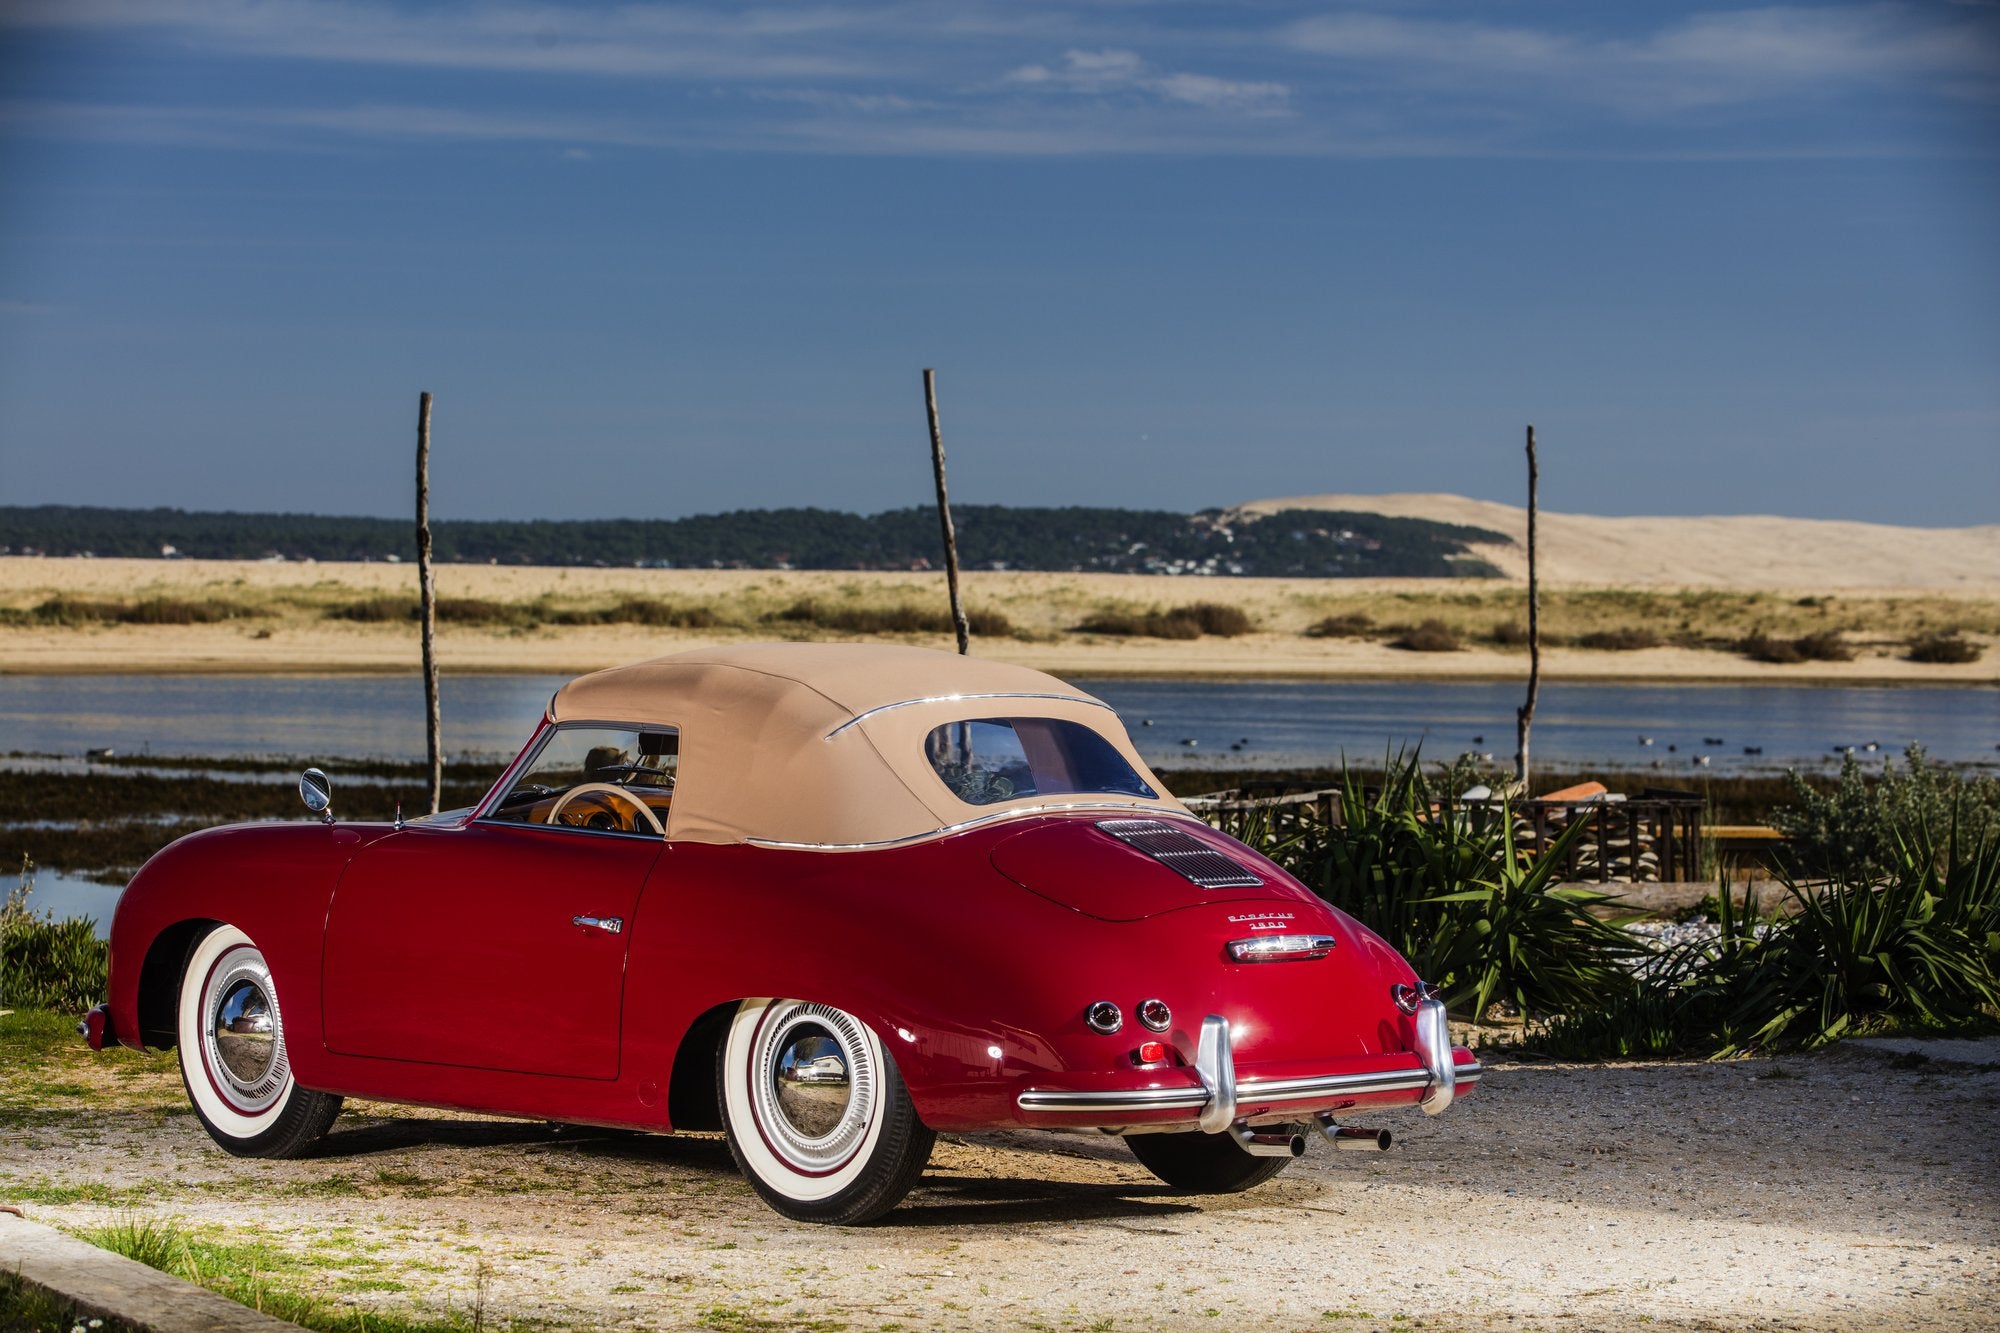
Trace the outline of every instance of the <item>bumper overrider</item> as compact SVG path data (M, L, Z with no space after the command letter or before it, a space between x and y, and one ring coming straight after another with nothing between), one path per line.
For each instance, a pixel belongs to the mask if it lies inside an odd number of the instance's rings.
M1114 1132L1192 1130L1219 1133L1254 1125L1319 1119L1325 1127L1335 1112L1361 1107L1415 1105L1432 1117L1446 1110L1460 1091L1468 1090L1481 1078L1482 1068L1469 1051L1452 1047L1443 1003L1427 996L1414 1005L1415 1051L1409 1056L1369 1060L1380 1068L1275 1077L1237 1077L1228 1019L1210 1014L1203 1021L1192 1064L1193 1084L1156 1078L1146 1084L1084 1088L1028 1088L1017 1095L1016 1106L1026 1123L1050 1127L1096 1128ZM1171 1077L1186 1070L1159 1071Z

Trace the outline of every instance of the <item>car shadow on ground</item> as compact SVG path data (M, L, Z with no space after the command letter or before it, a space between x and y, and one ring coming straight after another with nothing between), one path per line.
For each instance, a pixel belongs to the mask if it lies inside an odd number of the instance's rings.
M560 1142L563 1136L559 1128L542 1123L502 1120L443 1119L412 1117L381 1120L344 1127L337 1121L335 1128L303 1155L311 1161L368 1156L430 1146L463 1148L467 1149Z
M333 1130L308 1156L322 1162L426 1149L453 1151L516 1149L539 1155L553 1152L614 1164L668 1168L741 1182L725 1140L718 1133L665 1134L508 1120L418 1116L369 1119ZM905 1202L877 1225L893 1228L1006 1227L1027 1224L1160 1219L1200 1212L1200 1205L1160 1184L1141 1182L1083 1182L1007 1176L967 1175L933 1165ZM1097 1156L1071 1151L1067 1156Z
M901 1206L875 1224L888 1229L1015 1227L1023 1224L1170 1218L1201 1212L1199 1204L1161 1184L1073 1182L1016 1178L957 1178L927 1174Z

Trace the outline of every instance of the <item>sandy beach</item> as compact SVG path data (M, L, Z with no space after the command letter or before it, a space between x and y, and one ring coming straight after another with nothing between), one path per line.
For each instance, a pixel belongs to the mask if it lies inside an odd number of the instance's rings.
M967 605L1008 617L1011 634L975 639L974 652L1067 675L1327 679L1516 679L1527 671L1525 650L1476 641L1478 625L1514 616L1525 601L1517 584L1496 580L1169 579L1152 576L985 571L966 575ZM193 624L0 624L0 673L344 673L413 671L419 654L414 623L340 620L332 609L371 598L415 596L416 572L410 565L201 561L0 559L0 606L21 615L54 599L188 599L229 608L228 618ZM1689 626L1693 615L1728 633L1769 624L1773 633L1801 633L1823 624L1845 630L1854 660L1767 665L1726 650L1666 646L1627 651L1550 648L1543 655L1547 679L1976 684L2000 683L2000 585L1951 588L1765 590L1718 601L1715 592L1570 588L1562 614L1579 624ZM687 630L631 623L525 626L444 624L439 635L440 664L448 673L579 672L709 644L760 639L854 637L781 615L804 601L823 606L944 606L943 578L935 573L597 569L446 565L437 570L440 596L512 605L595 606L635 597L718 609L726 624ZM1257 630L1237 637L1170 640L1074 632L1075 624L1103 607L1170 607L1203 600L1234 606L1251 615ZM1467 647L1454 652L1413 652L1376 637L1308 637L1308 625L1363 607L1379 625L1440 616L1465 623ZM1990 650L1977 662L1942 666L1906 660L1906 634L1927 627L1959 628ZM949 648L947 634L875 636Z

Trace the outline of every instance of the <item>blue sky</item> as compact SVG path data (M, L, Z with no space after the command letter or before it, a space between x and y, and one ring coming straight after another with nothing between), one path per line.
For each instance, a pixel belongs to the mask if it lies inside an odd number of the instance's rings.
M0 500L396 514L407 510L416 391L436 392L436 512L453 517L663 516L786 503L875 510L928 498L919 369L936 365L958 500L1197 507L1314 491L1440 490L1518 500L1522 424L1539 426L1547 507L1613 513L1771 512L1927 524L2000 522L2000 7L1979 3L1801 5L1105 3L620 5L330 3L326 0L16 0L0 5Z

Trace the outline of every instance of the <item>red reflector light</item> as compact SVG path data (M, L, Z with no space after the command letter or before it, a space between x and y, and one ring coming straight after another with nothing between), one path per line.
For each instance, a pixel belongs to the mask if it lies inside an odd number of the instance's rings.
M1162 1062L1166 1060L1168 1052L1165 1043L1156 1041L1150 1041L1140 1044L1137 1053L1138 1063L1147 1064Z

